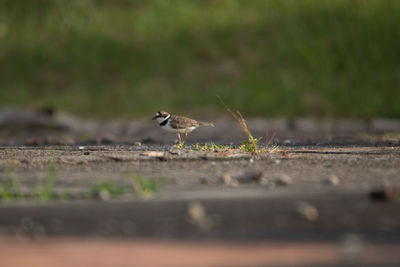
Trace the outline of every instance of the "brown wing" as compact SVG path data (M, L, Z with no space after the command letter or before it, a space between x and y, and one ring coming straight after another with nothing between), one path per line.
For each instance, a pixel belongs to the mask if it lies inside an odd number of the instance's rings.
M171 126L172 127L176 129L184 129L189 127L198 126L199 126L199 123L195 120L186 117L180 116L172 116L172 120L169 122Z

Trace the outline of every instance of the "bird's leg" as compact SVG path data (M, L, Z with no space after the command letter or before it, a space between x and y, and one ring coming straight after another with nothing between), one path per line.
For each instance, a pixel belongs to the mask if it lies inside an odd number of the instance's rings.
M187 137L188 133L184 133L183 138L182 136L181 141L185 138Z
M182 140L179 133L177 135L178 139L176 143L176 145L180 144L180 143Z

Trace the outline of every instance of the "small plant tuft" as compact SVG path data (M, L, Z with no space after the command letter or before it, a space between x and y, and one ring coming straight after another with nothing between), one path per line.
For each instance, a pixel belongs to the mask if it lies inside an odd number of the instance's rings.
M265 152L269 153L276 152L279 148L279 146L275 144L273 145L271 145L275 136L275 132L272 133L271 137L269 137L269 134L267 129L266 132L266 136L265 149L264 147Z
M114 197L119 196L125 193L132 193L132 189L128 187L120 184L118 184L112 181L105 181L94 186L87 195L89 197L99 198L103 195L106 194L110 196L110 197Z
M27 198L44 202L52 200L57 200L64 201L69 199L74 194L70 194L65 191L57 195L54 191L54 182L56 175L56 170L55 161L52 161L50 165L47 177L41 180L35 185L34 189L24 194L21 189L21 186L17 178L13 175L4 181L0 182L0 202L6 202L20 200L24 200ZM132 187L128 184L120 184L113 181L105 181L95 185L91 189L78 196L85 198L99 198L104 200L108 200L126 194L145 198L149 198L155 194L166 184L166 180L160 178L152 179L148 179L135 174L131 176Z
M199 143L196 143L193 148L193 150L198 151L208 151L212 150L216 151L223 150L233 149L233 147L226 145L221 145L212 143L210 144L205 143L204 145L200 145Z
M158 179L154 180L150 179L147 179L141 176L134 174L132 176L132 181L134 192L141 197L146 198L150 197L157 193L166 183L166 181L162 179Z
M254 138L249 129L247 123L240 112L238 111L235 113L225 104L221 97L217 96L217 97L224 106L225 108L233 117L239 124L245 133L247 135L248 139L247 143L251 143L252 145L251 149L247 150L248 151L255 155L259 154L258 146L257 142L261 139ZM249 147L247 146L247 148L251 148Z
M258 144L262 137L258 138L256 138L255 137L254 142L249 142L245 140L242 141L242 145L238 148L242 151L251 152L249 153L256 154L255 152L257 149Z
M36 188L33 193L33 198L37 198L43 202L49 201L55 197L54 192L54 180L56 176L57 171L56 168L56 162L53 158L50 162L49 167L48 174L43 183L39 182L36 186Z
M180 141L182 142L175 144L175 147L179 149L185 149L186 148L186 144L185 146L184 141Z
M10 178L10 179L4 182L5 183L0 183L0 195L1 201L6 202L13 200L22 200L24 199L24 195L22 193L20 188L21 188L19 181L16 179Z

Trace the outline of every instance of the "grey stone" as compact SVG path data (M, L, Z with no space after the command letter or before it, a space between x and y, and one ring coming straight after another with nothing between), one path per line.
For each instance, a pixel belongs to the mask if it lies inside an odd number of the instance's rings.
M280 174L279 176L274 179L274 181L275 185L280 186L287 186L292 185L293 181L291 177L286 174Z
M299 204L298 202L297 210L298 214L302 216L305 219L309 221L316 221L318 218L319 214L318 209L314 206L306 202L300 202Z
M323 178L321 181L322 184L328 186L338 186L340 184L340 180L336 175L332 174L328 176Z

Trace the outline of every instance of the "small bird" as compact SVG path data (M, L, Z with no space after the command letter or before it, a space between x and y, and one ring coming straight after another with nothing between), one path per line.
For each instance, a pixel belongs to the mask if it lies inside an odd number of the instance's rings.
M189 133L201 126L206 126L215 127L213 123L207 122L197 121L186 117L180 116L176 116L172 115L165 111L158 111L152 119L152 121L156 119L160 126L165 130L169 132L176 133L178 137L176 144L180 144L187 135ZM184 134L182 138L180 134Z

